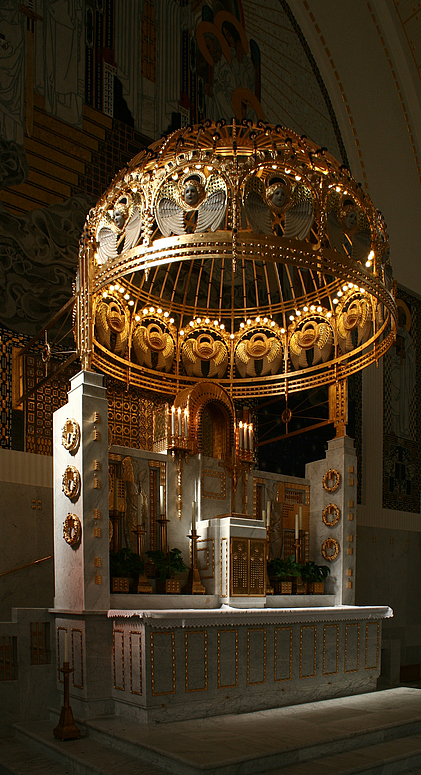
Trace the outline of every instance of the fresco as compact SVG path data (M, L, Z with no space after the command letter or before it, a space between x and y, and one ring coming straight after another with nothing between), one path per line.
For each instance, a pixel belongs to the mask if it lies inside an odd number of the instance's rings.
M421 454L419 442L421 427L421 397L416 388L421 372L421 300L398 288L398 325L395 343L384 358L384 383L383 504L385 508L414 512L420 512L420 472Z

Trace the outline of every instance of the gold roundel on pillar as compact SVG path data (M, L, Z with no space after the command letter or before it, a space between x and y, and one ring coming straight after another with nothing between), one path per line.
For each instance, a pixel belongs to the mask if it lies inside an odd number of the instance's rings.
M70 452L73 452L77 450L80 442L80 427L76 420L68 418L65 423L62 429L62 444L64 448Z
M339 487L341 482L341 476L340 472L335 469L329 469L324 475L322 480L322 484L323 488L326 492L332 493L336 491Z
M79 471L73 466L67 466L63 474L62 479L62 489L64 494L71 500L76 500L80 493L81 479Z
M330 503L323 509L322 515L322 519L325 525L329 527L333 527L337 525L340 519L340 508L336 504ZM328 519L330 515L331 519Z
M75 514L69 512L63 524L63 538L69 545L74 546L80 542L81 536L81 523L79 517Z
M325 560L332 561L337 558L339 554L340 548L339 542L335 539L331 538L327 538L323 543L321 549L321 553Z

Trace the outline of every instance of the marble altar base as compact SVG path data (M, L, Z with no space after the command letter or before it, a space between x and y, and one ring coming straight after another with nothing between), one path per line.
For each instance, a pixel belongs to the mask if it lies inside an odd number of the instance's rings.
M162 722L278 707L367 692L375 689L380 670L381 620L393 614L388 607L359 607L348 606L280 609L237 609L225 605L218 609L203 610L110 610L107 615L113 620L112 675L112 696L117 715L142 722Z

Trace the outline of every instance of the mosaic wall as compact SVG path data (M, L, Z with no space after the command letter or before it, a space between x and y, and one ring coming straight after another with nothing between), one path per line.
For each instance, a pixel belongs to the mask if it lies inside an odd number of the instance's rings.
M153 450L153 413L162 401L162 397L158 400L146 398L138 391L132 388L128 391L121 383L107 380L108 415L110 440L114 445L125 446L138 449Z
M421 453L420 443L421 433L421 393L416 387L421 375L421 300L398 288L397 302L399 315L396 341L384 358L384 371L383 388L384 392L383 453L383 506L386 508L418 513L420 509L420 495Z

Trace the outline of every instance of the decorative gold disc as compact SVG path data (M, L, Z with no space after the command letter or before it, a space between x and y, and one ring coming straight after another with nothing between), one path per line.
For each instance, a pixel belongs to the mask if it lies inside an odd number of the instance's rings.
M330 503L323 509L322 516L323 521L326 526L331 527L335 526L339 521L341 516L339 507L336 504ZM333 518L328 519L329 514Z
M330 469L323 475L322 485L325 491L330 493L335 492L339 488L341 481L341 474L335 469Z
M73 546L79 543L81 536L81 523L79 517L75 514L69 512L63 524L63 535L64 539L68 544Z
M80 492L81 480L79 471L73 466L67 466L63 475L62 480L62 489L64 493L69 499L74 500L78 497Z
M76 420L68 418L65 423L62 429L62 444L64 448L71 452L76 451L79 445L80 441L80 427Z
M324 541L321 548L321 553L325 560L331 561L337 558L338 554L339 554L340 548L339 542L336 539L330 538Z

